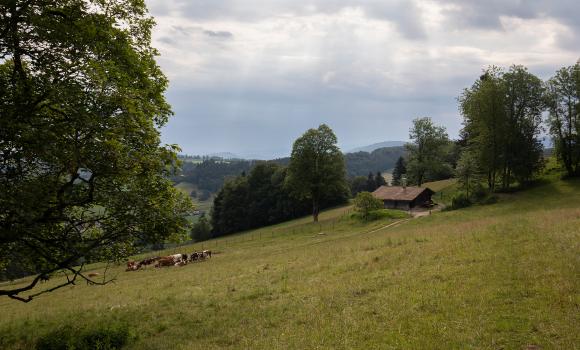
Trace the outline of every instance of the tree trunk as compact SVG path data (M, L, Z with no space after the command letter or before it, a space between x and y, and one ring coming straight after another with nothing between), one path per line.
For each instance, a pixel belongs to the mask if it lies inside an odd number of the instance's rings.
M315 199L313 199L313 213L312 211L313 220L314 222L318 222L319 210L319 204L317 200Z

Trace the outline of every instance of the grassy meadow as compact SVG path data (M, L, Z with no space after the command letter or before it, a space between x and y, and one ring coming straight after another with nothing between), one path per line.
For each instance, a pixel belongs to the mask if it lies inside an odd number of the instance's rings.
M411 220L393 219L362 223L351 219L351 207L337 208L321 213L321 224L313 224L306 218L203 243L215 253L211 260L181 267L124 272L123 266L113 268L117 281L107 286L88 286L83 283L48 294L28 304L0 298L0 349L26 349L68 332L80 334L92 329L107 329L120 325L128 334L124 347L128 349L534 349L577 349L580 345L580 180L560 181L553 177L528 190L503 196L496 204L439 213ZM171 250L188 253L201 245ZM58 282L56 278L46 283L46 288Z

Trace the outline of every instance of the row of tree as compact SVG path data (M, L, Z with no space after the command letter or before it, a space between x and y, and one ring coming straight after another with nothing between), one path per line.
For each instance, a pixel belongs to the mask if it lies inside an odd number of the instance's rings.
M414 120L410 133L411 142L407 146L407 165L402 158L398 161L393 174L393 185L400 184L404 175L409 183L419 185L427 182L456 175L462 187L468 192L485 181L490 191L505 190L516 184L523 185L531 181L543 166L543 146L539 136L547 129L553 141L557 158L563 165L569 176L580 176L580 67L580 63L560 69L554 77L545 82L528 71L525 67L515 65L506 70L492 66L469 88L465 89L459 99L460 110L464 119L459 141L450 141L444 127L434 125L430 118L419 118ZM544 126L542 115L547 112L549 116Z
M554 77L545 82L532 74L523 66L512 66L506 71L496 67L490 67L470 88L466 89L459 99L461 112L464 118L464 126L461 135L464 148L456 170L460 182L467 192L484 180L491 192L499 188L504 190L515 184L527 184L543 166L543 146L539 136L545 130L542 115L548 113L546 125L555 147L555 154L566 170L568 176L579 176L580 152L580 62L572 66L560 69Z
M362 192L373 192L378 188L384 185L388 185L386 181L380 171L375 174L370 172L367 177L361 176L357 176L349 180L350 190L353 197Z

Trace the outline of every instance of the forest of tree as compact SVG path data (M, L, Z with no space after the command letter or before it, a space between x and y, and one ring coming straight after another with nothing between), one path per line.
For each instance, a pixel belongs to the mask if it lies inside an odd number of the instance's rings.
M406 152L405 147L388 147L377 149L370 153L364 152L348 153L344 155L345 159L347 176L351 177L360 176L367 176L368 173L376 173L378 170L382 172L393 168L400 156L405 156Z
M194 184L202 191L207 191L211 193L215 193L221 189L227 179L235 177L245 172L247 173L256 163L256 161L240 160L230 160L226 161L211 158L213 159L207 159L199 163L187 162L183 162L181 169L180 174L171 178L177 183L184 181Z
M225 235L247 229L265 226L309 214L310 213L317 222L319 210L331 206L345 203L349 196L345 174L343 157L336 145L336 138L330 128L322 124L318 129L310 129L294 143L291 160L287 167L273 162L259 162L247 175L243 174L226 182L215 198L211 215L212 233L213 237Z
M241 175L226 182L222 189L217 193L211 214L212 236L217 237L252 228L260 227L277 223L310 214L312 210L311 202L295 198L285 185L288 169L285 167L272 162L260 162L246 175ZM320 207L325 208L343 203L347 200L347 195L343 192L322 199Z

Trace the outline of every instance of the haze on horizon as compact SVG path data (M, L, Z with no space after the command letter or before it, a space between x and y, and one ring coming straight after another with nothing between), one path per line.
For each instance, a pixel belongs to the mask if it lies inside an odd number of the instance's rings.
M271 158L289 155L293 140L307 129L326 122L336 132L343 150L389 140L407 140L412 118L427 116L446 127L451 137L456 137L461 127L456 98L490 65L506 67L519 63L544 80L551 77L558 68L574 64L580 56L580 7L574 0L538 1L496 0L483 2L475 0L406 0L384 1L301 0L259 1L225 0L146 0L150 11L157 23L152 43L161 53L158 62L170 81L167 97L176 114L162 131L163 142L180 144L184 153L195 154L230 152L246 157Z

